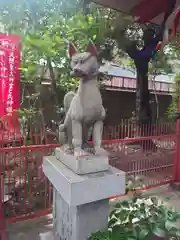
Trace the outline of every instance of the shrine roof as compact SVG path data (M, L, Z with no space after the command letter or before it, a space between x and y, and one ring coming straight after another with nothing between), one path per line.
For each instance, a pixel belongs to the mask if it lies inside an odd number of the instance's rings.
M165 1L167 5L167 2L164 0L141 0L92 0L92 1L105 7L111 8L131 15L135 15L134 13L134 11L135 13L138 7L138 12L143 10L144 11L143 15L147 14L145 13L149 14L150 11L153 11L153 7L156 7L156 11L153 12L153 15L156 15L156 16L151 19L147 22L152 22L156 24L161 24L163 20L164 14L165 13L162 13L158 14L158 11L162 11L159 9L163 9L164 6L165 8ZM177 6L175 7L180 6L180 0L177 0L176 5ZM157 10L157 3L158 1L158 6L159 10ZM140 11L140 5L143 6ZM156 14L155 12L157 12L157 15ZM147 13L146 11L147 8Z

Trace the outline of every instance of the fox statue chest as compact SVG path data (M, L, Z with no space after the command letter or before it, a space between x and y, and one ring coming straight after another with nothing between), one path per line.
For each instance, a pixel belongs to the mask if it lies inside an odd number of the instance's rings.
M94 121L95 121L101 117L102 109L102 100L100 92L98 86L97 81L93 81L89 82L81 84L76 95L75 96L70 106L71 114L72 119L84 122L90 123Z

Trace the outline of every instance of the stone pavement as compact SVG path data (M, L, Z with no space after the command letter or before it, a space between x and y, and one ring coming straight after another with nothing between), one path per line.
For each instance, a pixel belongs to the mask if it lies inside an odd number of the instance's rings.
M8 239L6 240L53 240L52 229L52 215L47 215L47 216L36 219L34 219L26 221L13 224L9 224L7 231Z
M150 191L149 195L153 196L157 196L163 200L166 201L167 205L172 206L176 209L177 212L180 212L180 190L174 190L168 185L164 185L166 186L162 186L154 189L155 190Z
M146 196L156 196L165 201L170 205L175 207L176 211L180 212L180 200L179 202L180 196L180 191L172 189L170 185L168 185L170 184L154 188L153 189L144 191L143 194Z
M53 240L52 231L52 215L47 215L49 216L38 218L40 219L34 219L14 224L9 224L7 231L8 235L8 240ZM180 212L180 200L179 202L180 196L180 191L176 191L171 189L168 184L164 186L158 187L151 190L145 191L142 193L146 196L157 196L163 200L163 199L170 205L175 206L176 210ZM116 201L112 201L112 206L113 204Z

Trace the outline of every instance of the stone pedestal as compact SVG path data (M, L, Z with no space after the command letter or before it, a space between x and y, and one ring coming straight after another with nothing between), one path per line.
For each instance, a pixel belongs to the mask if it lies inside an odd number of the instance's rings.
M125 193L125 173L109 166L108 170L84 175L78 175L71 170L54 156L44 157L43 169L45 174L51 182L54 187L53 194L54 194L53 205L53 215L54 221L55 239L60 240L87 240L93 232L105 230L107 228L109 207L109 197Z
M104 152L103 153L101 156L97 156L87 153L87 155L84 155L79 157L75 157L71 154L66 154L62 146L61 148L56 148L55 152L56 158L74 172L79 175L83 175L86 174L99 172L108 170L109 166L109 161L108 154L105 150L101 150Z

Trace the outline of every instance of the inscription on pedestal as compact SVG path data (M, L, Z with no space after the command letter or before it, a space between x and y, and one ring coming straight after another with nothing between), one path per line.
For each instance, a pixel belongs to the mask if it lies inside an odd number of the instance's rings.
M102 200L95 202L74 207L69 206L61 197L56 190L53 191L56 191L55 195L54 204L55 212L55 216L53 216L55 223L54 225L56 233L55 233L57 240L85 240L90 237L92 232L98 231L99 229L104 230L106 229L108 220L108 211L109 207L108 204L109 200ZM96 214L98 217L94 217Z
M73 225L72 220L72 216L70 216L71 212L69 211L69 207L68 205L57 192L58 191L54 190L55 192L54 197L55 195L54 204L55 210L54 223L56 231L58 230L58 234L60 238L58 239L63 240L73 239L72 238L73 236L72 231L72 227ZM56 233L55 235L57 235Z

